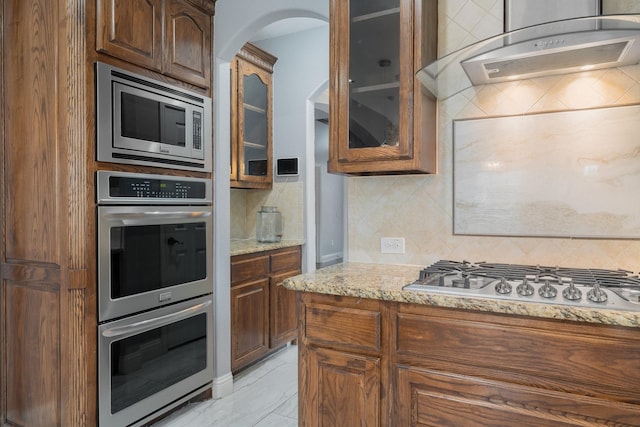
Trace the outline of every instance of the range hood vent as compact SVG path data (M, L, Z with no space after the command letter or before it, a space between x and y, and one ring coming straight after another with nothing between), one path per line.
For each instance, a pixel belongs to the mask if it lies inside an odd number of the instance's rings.
M632 65L640 63L640 15L603 15L593 17L577 18L536 25L509 32L477 43L439 59L419 71L417 76L426 88L439 98L444 99L474 85L478 85L599 69Z

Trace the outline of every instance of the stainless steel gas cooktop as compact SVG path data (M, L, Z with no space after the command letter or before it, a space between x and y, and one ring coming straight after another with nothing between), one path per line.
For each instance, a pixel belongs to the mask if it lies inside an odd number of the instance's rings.
M600 308L633 311L640 311L640 277L626 270L613 270L536 266L480 262L475 263L441 260L421 270L419 278L414 282L404 287L405 290L411 290L497 299Z

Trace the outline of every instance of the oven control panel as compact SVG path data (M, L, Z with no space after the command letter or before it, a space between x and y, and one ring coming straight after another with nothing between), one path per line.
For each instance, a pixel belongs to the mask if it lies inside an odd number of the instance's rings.
M96 178L97 188L97 204L211 204L211 182L205 179L119 172L99 171Z

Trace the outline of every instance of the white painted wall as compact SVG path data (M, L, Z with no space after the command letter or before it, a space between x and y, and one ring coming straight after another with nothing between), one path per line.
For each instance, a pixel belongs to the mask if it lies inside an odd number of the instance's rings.
M328 21L329 11L329 0L271 0L267 1L245 0L217 0L214 27L214 155L214 296L215 300L214 317L214 397L220 397L230 393L233 389L230 360L230 201L229 175L230 141L229 63L237 51L260 29L269 24L283 19L295 17L309 17ZM298 107L301 111L309 111L308 102ZM309 140L307 129L305 141ZM309 121L307 112L305 120ZM306 153L304 159L309 157Z
M344 237L344 195L345 177L327 172L329 136L329 125L316 121L315 132L315 149L316 213L316 262L321 263L331 262L344 257L343 241Z

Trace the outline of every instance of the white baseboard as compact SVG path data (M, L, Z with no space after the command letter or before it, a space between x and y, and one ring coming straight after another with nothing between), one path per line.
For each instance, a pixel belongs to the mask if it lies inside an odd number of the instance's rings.
M342 252L338 252L334 253L328 254L320 256L320 263L324 263L332 261L339 259L341 259L343 256Z
M213 379L213 383L212 388L213 399L219 399L226 396L230 395L233 391L233 374L229 373L221 377L217 377Z

